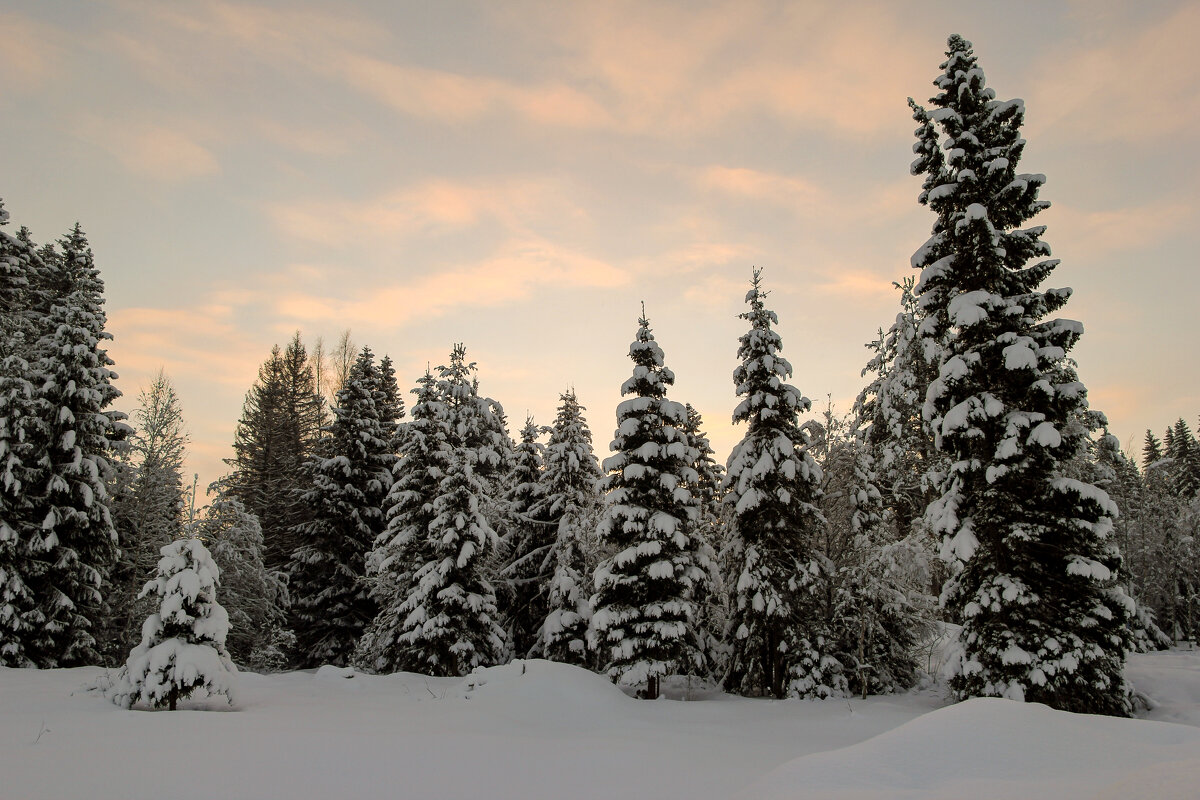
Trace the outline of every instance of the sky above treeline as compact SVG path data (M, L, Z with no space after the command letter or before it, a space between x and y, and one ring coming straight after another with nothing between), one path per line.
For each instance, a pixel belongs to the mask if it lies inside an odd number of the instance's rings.
M88 235L107 286L108 327L125 411L161 366L177 387L191 436L189 468L205 483L222 475L245 394L269 351L299 330L308 345L349 328L354 342L393 356L403 390L462 341L479 367L480 391L503 402L515 433L528 413L548 425L562 391L573 386L585 406L600 457L606 455L642 301L677 382L670 396L698 407L721 460L741 435L729 420L736 402L731 378L751 268L761 267L797 386L819 406L845 413L864 382L865 344L893 320L911 255L928 237L933 215L915 202L920 182L909 174L914 126L905 98L928 99L951 32L970 38L996 96L1026 100L1024 171L1047 174L1046 240L1062 263L1047 284L1076 290L1062 315L1083 321L1086 333L1074 353L1092 400L1121 441L1140 453L1143 431L1200 415L1197 132L1200 128L1200 4L1192 2L504 2L190 2L0 0L0 199L40 243L56 239L78 220Z

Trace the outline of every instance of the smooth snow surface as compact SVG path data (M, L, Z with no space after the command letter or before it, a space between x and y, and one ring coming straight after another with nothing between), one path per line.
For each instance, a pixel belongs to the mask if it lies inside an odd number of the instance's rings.
M1200 651L1134 656L1128 674L1152 706L1146 721L1071 715L1004 700L976 700L948 707L936 690L867 700L785 701L740 699L673 680L664 683L665 700L635 701L599 675L538 659L482 670L465 679L428 678L410 673L375 677L336 667L266 676L241 673L236 711L219 702L175 712L126 711L81 688L102 673L97 669L43 671L0 669L0 799L9 800L65 799L118 800L401 798L520 798L527 800L569 798L838 798L856 800L883 798L1195 798L1200 779L1200 704Z

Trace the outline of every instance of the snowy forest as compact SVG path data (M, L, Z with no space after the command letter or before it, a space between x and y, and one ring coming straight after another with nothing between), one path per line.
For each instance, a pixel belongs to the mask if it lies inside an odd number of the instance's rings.
M932 229L896 283L896 315L865 342L861 393L846 414L807 399L824 393L793 372L784 339L789 324L771 309L771 273L746 265L747 292L732 379L739 402L730 412L743 438L724 459L712 450L699 412L672 391L675 377L654 335L652 307L628 322L630 368L616 409L585 409L566 378L554 420L512 420L484 384L465 344L448 343L444 364L400 377L392 360L350 340L306 346L301 333L271 350L246 394L226 475L205 490L185 480L186 421L169 375L161 373L131 402L115 389L100 268L80 224L54 243L39 244L13 208L0 211L0 666L43 669L95 665L114 668L107 692L118 704L172 708L195 692L229 698L237 669L263 673L334 665L376 674L407 672L448 678L519 659L545 659L593 670L645 698L658 698L663 680L681 675L747 698L859 697L905 691L917 684L930 642L946 629L957 637L947 678L954 698L1003 697L1079 712L1129 717L1136 708L1124 671L1127 655L1195 639L1200 607L1200 444L1183 418L1146 433L1142 453L1125 454L1069 355L1084 329L1062 313L1072 290L1048 287L1056 265L1037 217L1045 176L1020 172L1024 106L989 89L969 41L952 35L929 103L909 102L915 127L913 174Z

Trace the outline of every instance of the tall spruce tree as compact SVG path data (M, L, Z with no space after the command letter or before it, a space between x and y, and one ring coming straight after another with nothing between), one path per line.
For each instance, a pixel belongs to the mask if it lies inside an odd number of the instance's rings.
M950 37L931 113L913 105L920 127L912 173L925 176L920 200L937 214L932 236L913 257L913 266L923 271L915 291L925 314L919 333L940 350L938 376L929 387L924 411L939 445L952 462L928 518L944 538L943 555L961 566L942 592L945 605L961 623L962 656L951 684L958 697L1004 696L1046 703L1060 710L1128 714L1128 691L1123 674L1131 602L1114 580L1120 561L1111 533L1116 508L1101 489L1064 475L1064 466L1088 444L1086 392L1066 354L1082 334L1081 324L1048 316L1065 305L1070 289L1037 289L1057 264L1040 238L1045 227L1020 227L1049 204L1037 198L1045 176L1016 172L1025 144L1019 133L1025 111L1021 100L997 101L968 42L958 35ZM929 145L934 125L946 136L945 159Z
M573 389L560 395L560 402L547 445L543 477L544 495L538 516L547 520L551 536L548 547L547 570L541 581L545 602L538 638L542 655L551 660L583 666L588 665L587 632L592 615L588 582L593 566L591 555L596 549L593 540L600 503L599 486L603 476L592 446L592 436L583 413L586 409L578 400Z
M31 303L30 296L33 289L32 282L38 257L26 236L14 236L2 228L9 223L10 216L0 199L0 335L0 357L9 355L14 335L21 329L26 318L26 312Z
M384 438L387 443L387 451L394 455L399 453L401 445L400 439L401 421L405 414L405 407L397 382L394 366L391 357L385 354L380 360L378 370L379 375L378 388L379 396L375 399L383 429Z
M693 467L697 454L689 447L685 433L686 411L683 405L666 399L666 390L675 381L643 313L629 355L634 364L633 374L620 388L625 399L617 406L617 429L610 447L613 454L603 463L607 501L598 530L602 542L614 553L595 568L591 635L606 671L613 680L630 685L644 684L643 697L657 698L661 676L677 673L691 674L704 668L697 626L700 616L695 598L712 570L706 549L696 534L698 504L688 487L699 479Z
M1163 454L1162 442L1153 434L1151 430L1147 429L1145 434L1143 450L1143 466L1148 467L1162 458Z
M284 572L298 544L298 525L305 520L306 509L299 497L307 488L303 467L319 442L324 403L317 393L312 367L298 331L285 349L274 347L270 357L260 368L257 380L247 394L235 437L229 490L262 522L267 569Z
M36 316L31 310L36 268L39 259L32 245L20 236L12 236L3 227L9 223L9 214L0 200L0 666L26 666L32 663L32 655L26 648L34 627L30 617L36 602L29 581L31 549L38 536L26 487L34 464L38 457L34 443L24 435L34 414L34 385L31 379L31 348L37 339Z
M289 572L298 661L303 667L327 663L343 665L350 661L363 630L374 618L378 610L362 580L365 574L365 557L384 528L382 504L392 484L392 469L397 457L390 451L396 423L383 417L397 413L395 402L388 398L371 350L364 346L337 394L333 417L320 452L311 456L306 466L312 485L301 497L306 510L297 532L298 548L293 552Z
M112 336L105 331L103 285L86 237L78 224L59 242L63 253L54 266L53 285L57 287L30 372L33 393L30 414L17 422L37 457L24 478L24 492L29 501L22 544L27 554L28 584L33 590L35 605L27 618L33 629L26 650L39 666L69 666L99 662L93 633L104 612L103 591L118 552L106 488L113 448L129 432L122 413L107 409L121 393L112 385L117 375L109 369L113 363L103 345Z
M1200 447L1183 417L1179 418L1171 429L1172 436L1166 455L1173 460L1172 473L1172 489L1179 497L1189 500L1195 497L1200 490Z
M809 452L809 436L799 423L798 414L810 410L811 402L786 381L792 374L791 364L780 355L782 340L771 324L779 324L777 315L765 307L760 270L755 269L746 299L751 309L740 316L751 324L748 332L741 337L738 354L741 363L732 374L738 396L743 398L733 414L734 423L747 423L746 433L729 456L725 485L731 531L725 583L731 592L729 630L731 649L729 668L724 680L727 690L745 695L804 696L830 695L842 689L839 663L832 656L832 634L819 611L820 563L814 546L822 521L817 503L822 473Z

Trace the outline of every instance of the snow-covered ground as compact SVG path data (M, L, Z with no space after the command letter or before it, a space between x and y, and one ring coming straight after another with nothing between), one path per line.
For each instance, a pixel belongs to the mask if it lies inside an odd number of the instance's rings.
M1153 704L1143 719L1123 720L1068 714L1002 700L979 700L948 706L936 689L893 697L815 702L751 700L671 686L670 699L640 702L586 671L542 661L517 662L461 679L433 679L411 674L368 676L334 668L266 676L241 674L235 711L155 713L121 710L96 693L80 690L102 672L96 669L41 671L0 669L0 799L111 800L407 798L565 798L856 798L1141 798L1195 800L1200 790L1200 651L1134 656L1129 676Z

